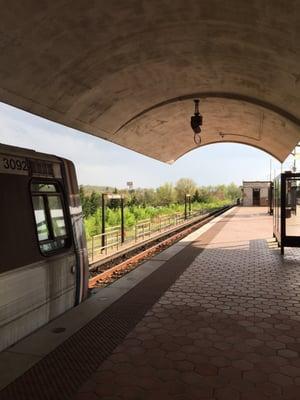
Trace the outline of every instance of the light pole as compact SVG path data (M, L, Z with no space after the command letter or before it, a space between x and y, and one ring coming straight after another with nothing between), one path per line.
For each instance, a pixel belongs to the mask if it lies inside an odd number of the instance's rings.
M102 249L105 245L105 199L106 193L102 193L102 229L101 231L102 233L101 241Z
M189 216L191 213L191 207L190 196L191 198L190 194L185 194L185 209L184 216L185 214L185 219L187 219L187 202L189 202Z
M125 239L125 232L124 215L124 198L125 197L121 196L121 243L124 243Z
M101 243L103 248L105 245L105 233L106 231L105 226L106 206L105 208L106 203L105 200L106 198L110 200L115 199L119 199L120 201L121 215L121 243L124 243L125 239L125 227L124 206L124 198L121 194L116 194L102 193L102 238Z

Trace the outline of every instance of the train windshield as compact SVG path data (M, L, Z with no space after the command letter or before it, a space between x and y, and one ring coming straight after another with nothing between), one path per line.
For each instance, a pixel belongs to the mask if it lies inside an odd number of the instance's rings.
M69 240L66 223L66 216L62 193L60 187L57 183L41 182L33 182L31 185L31 192L38 239L41 252L45 255L49 255L57 250L68 247L69 243Z

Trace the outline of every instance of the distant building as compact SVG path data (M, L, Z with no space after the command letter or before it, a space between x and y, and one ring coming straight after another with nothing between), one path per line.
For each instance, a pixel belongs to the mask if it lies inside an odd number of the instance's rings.
M269 206L270 186L270 181L243 181L242 193L243 199L243 206Z

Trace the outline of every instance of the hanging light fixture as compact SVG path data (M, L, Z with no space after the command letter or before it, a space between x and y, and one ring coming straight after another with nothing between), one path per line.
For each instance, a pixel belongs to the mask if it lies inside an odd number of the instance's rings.
M195 105L195 109L194 114L191 118L191 128L193 129L194 133L194 140L195 144L199 145L201 142L201 138L200 136L202 123L203 121L202 116L199 111L199 104L200 100L199 99L195 99L194 101Z

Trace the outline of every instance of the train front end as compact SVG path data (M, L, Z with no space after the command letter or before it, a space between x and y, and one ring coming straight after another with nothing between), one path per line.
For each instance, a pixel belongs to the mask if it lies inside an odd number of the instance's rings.
M88 259L77 180L74 166L70 161L53 156L10 146L0 145L0 207L1 219L0 242L0 351L15 343L19 340L81 302L87 297L88 287Z

